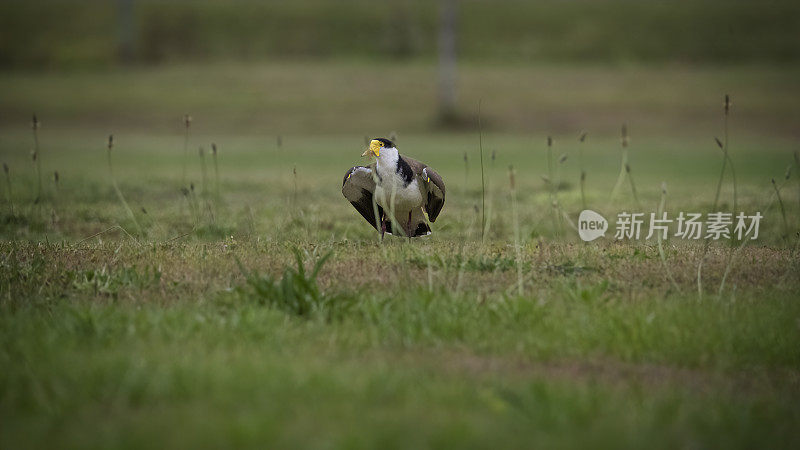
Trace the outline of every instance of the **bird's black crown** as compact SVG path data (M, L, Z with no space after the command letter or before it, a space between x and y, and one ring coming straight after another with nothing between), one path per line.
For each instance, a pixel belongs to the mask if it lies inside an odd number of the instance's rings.
M395 148L395 144L390 140L385 138L376 138L373 140L381 141L385 148Z

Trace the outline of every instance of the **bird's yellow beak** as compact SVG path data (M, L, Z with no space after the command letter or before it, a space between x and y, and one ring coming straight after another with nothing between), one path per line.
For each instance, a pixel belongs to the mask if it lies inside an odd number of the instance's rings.
M382 145L381 141L376 140L372 140L369 147L362 153L361 157L369 156L370 154L374 154L375 158L379 156L380 149Z

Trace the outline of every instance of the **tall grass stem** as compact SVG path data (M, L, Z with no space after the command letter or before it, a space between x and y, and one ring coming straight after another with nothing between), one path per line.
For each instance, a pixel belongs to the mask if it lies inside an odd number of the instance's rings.
M207 173L207 167L205 157L205 151L203 147L199 147L198 153L201 161L201 172L202 180L201 178L202 186L202 196L206 198L209 194L207 184L208 186Z
M780 189L777 184L774 178L771 181L779 207L784 227L784 238L788 237L790 233L786 213L785 207L782 199L780 195Z
M621 189L625 179L626 173L626 166L628 166L628 140L627 125L623 123L621 130L621 143L622 149L620 173L610 196L610 202L613 202L620 189Z
M3 163L3 168L5 176L6 182L6 187L7 199L9 203L10 212L10 216L14 217L14 206L13 199L12 186L10 176L10 171L9 167L7 163Z
M517 280L517 286L518 294L521 298L524 294L524 287L522 271L522 262L520 236L519 224L517 206L516 195L515 172L513 166L509 166L509 175L512 210L512 217L514 232L514 242L516 258Z
M479 139L480 162L481 172L481 186L482 208L482 214L481 231L482 241L485 241L486 231L485 227L486 223L485 196L485 186L484 163L482 140L481 106L482 100L479 99L478 106L478 117Z
M587 205L585 195L585 189L586 173L584 163L584 144L588 133L584 130L579 137L579 157L580 179L580 192L582 205L582 209L587 209Z
M218 205L221 201L220 188L220 181L218 161L218 150L216 144L212 142L211 146L212 150L212 156L214 168L215 178L215 198Z
M188 152L189 132L192 119L190 115L186 114L183 119L184 123L185 130L184 131L183 160L182 177L181 186L186 187L187 166L188 162Z
M34 142L34 149L33 158L35 163L38 183L37 184L37 194L34 203L38 203L42 200L43 190L43 185L41 161L41 156L38 135L38 130L40 127L40 123L35 113L32 118L32 130Z
M678 292L680 292L680 288L674 278L672 273L667 264L666 257L663 247L662 240L662 232L657 232L657 242L659 254L662 264L673 287ZM666 182L663 182L661 188L661 198L658 209L657 215L659 218L663 215L666 206L667 190Z
M116 193L118 198L132 221L136 227L141 236L143 230L142 230L132 210L125 199L123 194L118 186L113 169L112 158L112 151L114 143L113 139L113 135L109 135L107 146L107 150L109 174L111 179L112 185Z
M626 176L628 179L630 184L633 197L637 206L641 211L641 204L639 200L634 180L631 173L631 169L629 164L626 164L625 167L626 172Z

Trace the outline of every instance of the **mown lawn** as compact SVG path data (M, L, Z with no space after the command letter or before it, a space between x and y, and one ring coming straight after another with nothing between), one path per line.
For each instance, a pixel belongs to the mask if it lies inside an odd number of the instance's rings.
M355 242L301 243L309 252L333 250L332 261L320 271L320 302L300 316L282 296L265 297L248 288L233 259L248 267L279 266L286 260L287 244L244 241L235 246L209 243L127 245L116 241L102 244L3 244L2 358L2 441L8 447L131 447L164 443L177 446L442 446L614 446L794 447L797 443L799 345L796 259L788 270L782 253L752 250L745 258L761 261L758 279L738 279L736 291L697 299L688 280L682 293L670 292L653 254L639 256L628 246L581 250L565 244L549 244L545 258L531 247L523 259L534 262L526 295L504 294L505 284L514 285L513 276L491 260L479 268L431 268L432 289L417 261L432 253L445 254L453 249L445 243L390 243L383 247ZM575 269L564 271L562 261L575 257ZM483 251L472 248L469 258L488 258ZM677 260L693 256L689 251L670 255ZM628 270L639 270L636 280L624 273ZM262 271L281 276L279 267Z

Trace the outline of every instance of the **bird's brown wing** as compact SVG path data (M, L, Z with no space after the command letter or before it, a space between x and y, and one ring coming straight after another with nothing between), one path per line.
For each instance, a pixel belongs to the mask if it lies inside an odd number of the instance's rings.
M374 191L376 186L373 175L375 169L374 164L370 166L355 166L348 170L345 174L342 185L342 192L344 196L364 218L368 222L377 230L378 226L376 219L376 206L373 202ZM378 218L382 213L378 205Z
M430 167L425 164L410 158L404 156L403 159L407 161L412 170L418 178L426 196L426 200L424 206L430 222L435 222L444 205L446 192L444 183L440 175Z

